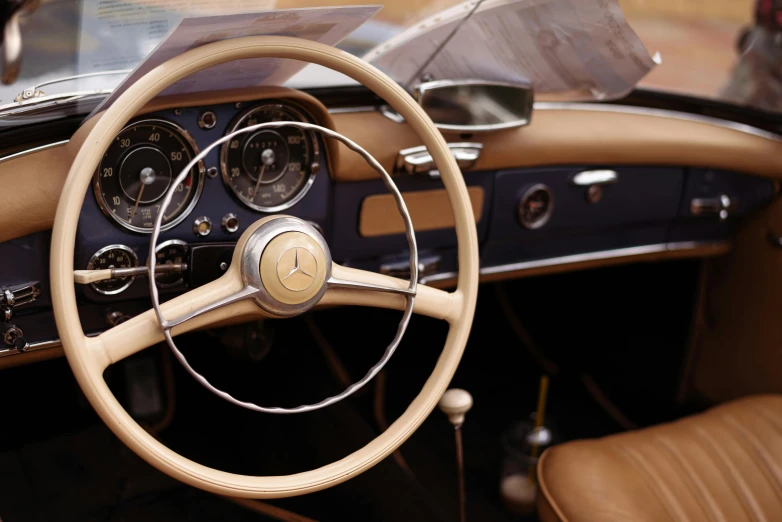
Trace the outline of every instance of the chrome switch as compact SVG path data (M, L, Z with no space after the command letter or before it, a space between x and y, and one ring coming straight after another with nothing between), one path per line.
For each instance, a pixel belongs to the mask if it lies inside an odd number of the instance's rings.
M34 302L41 295L41 287L39 281L34 281L26 283L6 286L0 286L0 313L3 321L8 321L12 318L14 309L20 306Z
M714 198L695 198L691 200L690 208L690 212L693 216L714 217L718 217L720 221L725 221L729 217L729 213L736 208L736 202L726 194L722 194Z

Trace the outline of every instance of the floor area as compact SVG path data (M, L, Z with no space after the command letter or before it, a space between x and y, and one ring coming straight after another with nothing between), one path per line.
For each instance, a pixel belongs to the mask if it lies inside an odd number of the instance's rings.
M640 427L688 413L673 402L685 345L698 265L695 261L622 267L482 286L472 335L453 385L470 390L476 401L464 427L469 520L494 521L518 520L504 509L498 488L503 465L502 434L535 409L538 380L544 370L536 353L555 366L549 402L549 421L561 440L599 436L623 430L621 426L596 403L583 378L586 374ZM0 517L3 522L73 521L260 520L267 519L217 497L177 483L140 460L102 425L82 396L64 359L4 371L0 386L3 396L0 465ZM157 436L176 452L222 470L256 475L289 474L323 465L362 447L405 409L432 369L445 335L444 323L416 317L399 349L381 378L347 401L319 412L290 416L261 415L227 405L194 382L178 365L173 365L173 423L158 429ZM341 390L321 346L325 339L342 365L341 370L353 381L373 365L393 335L399 313L359 308L324 311L309 317L278 321L269 333L276 340L265 356L254 350L251 357L228 348L230 337L209 331L181 337L180 342L194 367L202 369L214 384L240 396L266 404L291 405L317 400ZM457 519L456 482L452 427L436 410L395 456L353 480L324 492L272 503L315 520L448 521ZM118 364L105 376L120 400L128 404L127 370ZM150 358L155 367L165 367L166 350L150 349L136 356ZM509 309L529 336L523 343L508 316Z

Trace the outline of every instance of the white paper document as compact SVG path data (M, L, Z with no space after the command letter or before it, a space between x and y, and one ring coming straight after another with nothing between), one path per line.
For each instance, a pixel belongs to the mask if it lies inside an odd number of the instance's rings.
M381 6L348 6L340 7L293 9L228 15L195 17L182 20L136 69L132 72L94 112L105 110L133 83L160 64L191 49L217 41L240 37L264 35L289 36L311 40L330 45L335 45L374 15ZM304 62L265 58L229 62L196 73L167 88L161 95L177 94L222 89L232 89L262 85L280 85L308 64Z
M425 76L438 80L451 79L478 79L532 84L536 93L556 93L567 99L608 99L621 97L628 93L656 64L626 20L617 0L485 0L474 10L479 0L470 0L444 11L412 27L367 53L364 58L407 87L412 87ZM443 47L430 63L425 62L445 43Z
M200 0L82 0L79 39L77 74L85 74L122 69L132 69L151 52L181 20L188 17L243 13L274 8L275 0L232 0L226 1Z

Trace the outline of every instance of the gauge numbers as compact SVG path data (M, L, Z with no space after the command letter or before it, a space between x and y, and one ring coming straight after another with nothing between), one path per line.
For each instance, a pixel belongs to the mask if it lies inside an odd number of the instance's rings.
M129 247L122 245L111 245L98 250L90 259L86 268L89 270L101 270L123 268L134 268L138 266L138 259L134 251ZM133 282L136 277L120 277L91 283L91 287L99 293L106 295L112 295L117 294L127 289Z
M283 210L298 202L306 193L314 181L314 177L319 168L319 152L317 140L311 132L289 126L272 129L264 129L238 136L223 145L221 152L221 163L223 180L237 198L250 208L267 212ZM270 104L252 108L239 115L229 126L228 133L246 127L265 122L278 121L306 121L305 116L293 108L276 104Z
M169 240L159 245L156 249L156 264L160 266L174 264L181 264L188 263L188 256L189 248L188 244L180 240ZM155 276L156 281L160 287L171 287L184 283L183 272L171 272L169 273L157 273Z
M139 232L151 232L165 195L178 175L197 154L196 146L187 133L173 124L162 120L146 120L132 123L122 130L105 153L94 178L94 191L101 209L123 227ZM194 167L186 179L177 186L162 223L162 230L169 229L183 220L195 204L203 185L203 163Z

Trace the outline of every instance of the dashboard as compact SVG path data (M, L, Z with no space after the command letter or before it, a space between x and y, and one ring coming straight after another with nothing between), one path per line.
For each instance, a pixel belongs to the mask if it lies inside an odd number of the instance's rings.
M288 126L254 131L224 139L233 132L258 123L288 121L312 123L339 131L367 148L393 174L411 213L419 246L422 283L448 287L458 270L453 219L442 183L431 168L411 168L405 153L418 145L406 125L383 117L375 99L369 107L358 101L335 101L287 89L233 93L206 93L192 98L158 99L128 123L105 152L80 215L75 252L76 269L133 268L147 265L150 235L164 196L180 173L192 163L184 181L175 187L170 205L164 211L156 256L162 301L218 278L230 265L234 244L248 226L267 215L284 213L307 220L325 236L335 262L404 278L409 276L407 245L395 204L384 185L357 155L315 132ZM680 138L681 128L701 123L685 120L668 135L665 149L660 147L659 128L649 140L654 154L642 149L630 161L621 131L635 125L634 120L611 109L598 117L627 123L616 133L616 143L595 142L590 149L555 148L562 153L543 159L548 142L540 141L551 113L540 105L531 127L481 135L445 134L452 148L476 151L473 160L461 165L474 211L481 251L482 281L633 261L718 255L727 252L742 221L770 204L777 195L777 183L766 172L779 172L775 165L752 163L758 156L738 157L720 145L721 135L716 135L710 158ZM21 351L30 354L59 346L48 293L48 255L50 234L45 224L0 243L1 287L21 292L32 285L35 298L15 308L5 322L0 347L0 362ZM146 276L130 271L127 276L77 286L78 309L86 333L98 333L150 308ZM50 176L64 177L70 167L68 145L56 145L32 154L0 157L0 178L20 169L37 171L37 194ZM751 140L752 146L777 146L778 140L730 130L731 137ZM9 324L22 333L23 344L8 336ZM220 138L223 142L196 161L198 154ZM42 202L31 210L54 213ZM559 126L558 140L573 126ZM572 119L572 107L558 116ZM645 121L661 124L659 115Z

